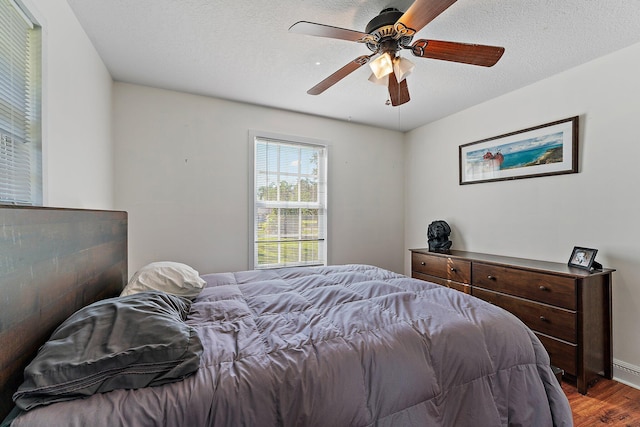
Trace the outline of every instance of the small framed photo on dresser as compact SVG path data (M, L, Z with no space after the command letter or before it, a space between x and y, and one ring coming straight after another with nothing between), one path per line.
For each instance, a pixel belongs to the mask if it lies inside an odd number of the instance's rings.
M583 268L581 269L591 270L599 264L594 262L597 251L597 249L579 247L575 246L573 250L570 258L568 264L570 267Z

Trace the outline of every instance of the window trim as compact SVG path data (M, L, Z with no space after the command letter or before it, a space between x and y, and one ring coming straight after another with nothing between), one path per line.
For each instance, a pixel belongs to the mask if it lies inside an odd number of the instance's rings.
M313 147L321 147L325 150L324 161L319 166L320 172L320 176L324 178L324 235L321 258L323 262L314 263L313 265L319 266L328 264L328 245L329 239L328 232L329 228L328 225L330 218L328 196L329 188L328 171L329 145L326 141L305 137L294 136L270 132L263 131L249 130L249 146L251 154L249 157L249 164L250 178L248 231L249 229L248 264L249 269L262 269L281 268L285 266L281 265L275 265L259 267L256 264L257 250L257 246L255 242L256 234L256 223L255 219L257 202L256 197L257 190L256 185L256 139L268 139L297 146L305 145ZM304 202L287 202L288 206L295 208L303 208L310 205Z

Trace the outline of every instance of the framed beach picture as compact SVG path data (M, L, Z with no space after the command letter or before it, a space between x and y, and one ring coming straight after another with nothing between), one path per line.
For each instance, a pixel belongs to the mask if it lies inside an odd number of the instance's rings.
M459 148L459 171L460 185L484 182L516 179L572 173L578 172L578 116L462 145Z

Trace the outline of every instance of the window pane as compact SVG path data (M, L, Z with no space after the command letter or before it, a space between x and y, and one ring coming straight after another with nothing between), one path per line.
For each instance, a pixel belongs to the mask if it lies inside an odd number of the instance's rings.
M274 240L278 240L278 209L268 208L258 208L256 215L256 230L257 234L256 239L257 241Z
M280 183L280 201L298 201L298 182L297 177L283 177Z
M301 148L301 158L300 162L301 170L301 174L306 175L317 175L318 171L318 150L309 148Z
M279 256L278 258L279 247L278 243L261 242L257 243L258 257L258 266L270 265L274 265L278 264Z
M301 229L302 233L302 239L306 240L313 239L320 239L319 228L318 209L302 209L302 227Z
M300 235L299 230L300 220L299 222L300 209L280 209L280 235L282 240L291 239L299 239Z
M256 157L255 161L256 175L257 200L266 201L270 200L274 201L278 200L277 175L277 169L273 168L269 166L277 156L277 146L265 143L256 144Z
M320 242L316 241L306 241L302 243L302 261L309 262L318 259L320 252Z
M299 255L300 249L300 242L294 241L296 242L285 242L281 244L281 258L280 262L286 264L295 264L299 263L300 259Z
M298 174L299 170L299 155L300 149L297 147L285 145L280 145L280 172L286 174Z
M300 182L300 201L305 202L318 202L318 184L317 180L308 178L302 178Z
M258 186L257 193L257 200L264 201L277 201L278 194L278 190L276 182L270 177L265 173L260 173L256 178L256 185Z

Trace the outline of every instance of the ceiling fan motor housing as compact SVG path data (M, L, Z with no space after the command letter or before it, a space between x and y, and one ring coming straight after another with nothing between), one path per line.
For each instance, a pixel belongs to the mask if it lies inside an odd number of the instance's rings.
M366 42L367 46L370 50L375 52L380 51L391 52L395 53L403 46L407 46L411 41L414 36L403 36L396 40L396 36L397 32L395 28L396 23L404 13L395 8L387 8L383 10L367 24L365 32L373 36L376 42ZM394 40L396 43L390 43L389 40Z

